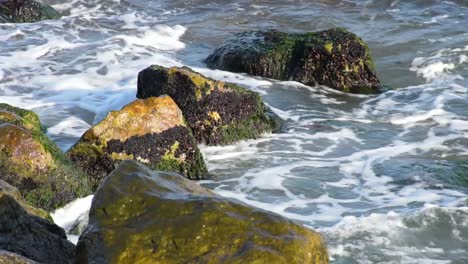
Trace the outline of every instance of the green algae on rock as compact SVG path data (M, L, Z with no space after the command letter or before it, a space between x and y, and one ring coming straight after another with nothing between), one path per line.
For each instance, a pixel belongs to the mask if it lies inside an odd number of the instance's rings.
M0 0L0 23L27 23L40 21L42 20L57 19L61 17L60 13L50 6L33 0Z
M29 205L23 198L21 194L17 188L13 186L2 180L0 180L0 197L4 195L8 195L12 197L26 210L28 214L33 215L34 215L50 220L52 220L50 214L47 212L41 209L39 209Z
M151 96L158 96L166 94L172 97L180 107L198 142L210 145L226 145L240 140L257 138L263 133L278 130L279 122L268 110L257 93L245 89L234 84L211 79L196 72L187 67L179 67L166 68L161 66L153 65L140 72L138 76L138 98L147 98Z
M44 133L38 117L34 112L18 108L5 104L0 104L0 179L18 188L25 200L33 206L47 210L51 210L64 205L79 197L87 196L90 192L87 178L81 170L74 165Z
M146 98L142 100L137 100L125 106L119 111L110 112L105 119L85 133L77 143L67 153L72 160L84 169L89 176L95 190L104 178L123 160L134 159L146 164L153 169L158 170L178 172L191 179L201 179L207 176L207 170L202 155L199 150L190 128L186 126L182 113L175 102L168 96Z
M382 86L376 74L374 65L367 44L358 36L342 28L335 28L323 31L300 34L293 33L289 34L273 30L267 31L255 31L238 33L228 39L207 58L206 62L209 67L236 72L244 72L249 74L282 80L291 80L300 82L307 85L324 85L344 92L359 93L377 93Z
M294 222L273 213L247 206L236 201L221 197L175 173L154 172L135 161L125 161L106 178L94 196L90 212L89 225L80 238L77 248L77 263L247 263L328 263L327 247L319 234Z
M68 241L64 230L52 223L38 216L28 214L14 198L6 193L0 196L0 250L3 250L15 253L40 263L60 264L73 263L75 252L75 247L72 243Z

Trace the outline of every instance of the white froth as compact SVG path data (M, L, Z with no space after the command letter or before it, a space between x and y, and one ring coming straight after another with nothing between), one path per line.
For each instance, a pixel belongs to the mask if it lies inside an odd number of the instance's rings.
M78 223L79 221L83 221L88 216L92 201L93 197L92 195L84 198L78 199L67 205L62 208L58 209L51 214L55 224L61 227L68 233L74 224ZM77 240L77 236L68 235L69 240L76 244Z
M436 230L440 228L448 228L452 233L461 234L460 230L468 219L468 208L443 208L429 204L414 215L410 216L393 212L385 214L373 214L361 217L351 216L344 217L339 223L332 227L320 229L328 239L333 239L333 243L328 245L331 257L336 260L345 257L352 257L365 263L386 262L391 255L393 260L389 263L452 263L446 260L437 261L438 257L447 254L447 246L451 247L450 251L454 254L451 259L455 260L466 254L461 250L462 244L457 249L444 243L451 240L450 233L442 234ZM455 239L462 243L467 237L459 237ZM423 238L417 235L421 232L427 232ZM450 222L442 223L448 218ZM378 248L378 251L370 251Z
M47 132L49 135L62 136L70 136L79 138L80 136L84 134L84 132L90 128L90 125L79 118L78 118L74 116L69 117L52 127L48 128Z

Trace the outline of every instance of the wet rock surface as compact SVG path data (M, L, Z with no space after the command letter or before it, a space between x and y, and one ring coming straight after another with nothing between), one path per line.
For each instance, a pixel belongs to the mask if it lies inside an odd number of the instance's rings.
M381 84L375 73L375 68L367 44L358 36L341 28L335 28L329 30L299 34L294 33L290 34L273 30L267 31L254 31L238 33L228 39L207 58L206 62L209 67L235 72L244 72L249 74L282 80L291 80L300 82L307 85L324 85L344 92L359 93L374 93L379 91Z
M55 263L60 264L73 262L75 251L75 246L67 240L64 230L47 220L37 216L28 214L12 196L0 193L0 250L7 251L18 254L32 260L42 263ZM0 264L3 259L18 260L18 263L31 263L29 262L21 262L22 257L6 254L3 258L0 251Z
M17 188L11 185L4 181L0 180L0 196L7 195L8 195L14 198L29 214L38 216L46 219L50 219L50 217L49 213L41 209L39 209L29 205L23 198L21 194Z
M34 112L18 108L5 104L0 104L0 179L18 188L24 198L33 206L47 210L54 209L90 193L87 179L80 169L72 164L61 151L44 133L38 117Z
M0 23L22 23L27 22L27 23L40 21L42 20L57 19L61 17L60 13L58 12L50 6L33 0L0 0Z
M294 222L275 214L247 206L236 201L223 198L175 173L154 172L135 161L125 161L105 179L94 197L90 213L89 225L80 238L77 249L77 263L270 263L328 263L326 246L319 234Z

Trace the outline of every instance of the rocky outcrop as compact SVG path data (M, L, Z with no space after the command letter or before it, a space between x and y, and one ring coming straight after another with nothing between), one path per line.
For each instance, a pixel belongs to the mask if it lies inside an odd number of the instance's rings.
M154 172L135 161L126 161L106 178L96 193L91 207L89 225L80 238L77 248L77 263L263 263L328 263L328 259L326 247L320 235L311 230L278 215L244 205L236 201L223 198L175 173Z
M367 45L362 39L342 28L335 28L329 30L299 34L291 34L275 31L256 31L239 33L228 39L207 58L206 62L209 67L235 72L244 72L249 74L282 80L291 80L300 82L307 85L324 85L344 92L359 93L376 93L382 85L376 75L375 68Z
M38 117L34 112L18 108L5 104L0 104L0 179L18 188L25 200L34 206L47 210L51 210L70 202L75 199L89 194L90 192L87 179L83 173L71 163L54 143L44 134Z
M179 106L199 143L205 143L209 145L223 145L233 143L239 140L257 138L263 133L278 130L279 123L268 110L257 93L247 90L234 84L211 79L191 70L188 66L180 68L176 67L169 68L153 65L139 73L137 98L144 98L166 94L172 97Z
M33 0L0 0L0 23L11 23L36 22L41 20L56 19L61 17L60 13L58 12L50 6Z
M182 113L174 101L167 96L153 97L143 100L137 100L123 107L122 110L109 113L105 119L85 133L77 143L68 153L69 157L76 163L83 168L90 177L94 190L98 187L104 177L108 175L122 160L132 159L137 160L147 165L151 168L157 170L178 172L191 179L201 179L207 176L207 170L190 128L186 126Z
M0 193L0 250L11 252L41 263L59 264L72 263L74 259L75 246L67 240L65 233L61 228L50 222L37 216L28 214L12 196ZM3 259L22 259L18 256L8 255L2 257L0 253L0 262Z

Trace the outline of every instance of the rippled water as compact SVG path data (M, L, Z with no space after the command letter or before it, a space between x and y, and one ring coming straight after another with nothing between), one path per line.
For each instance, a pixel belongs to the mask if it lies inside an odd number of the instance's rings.
M0 24L0 101L35 110L48 128L48 133L64 150L70 147L84 131L104 117L109 110L118 109L135 98L137 73L150 64L173 65L188 65L209 76L235 82L261 93L264 99L286 122L282 133L225 147L201 147L214 180L201 183L221 194L287 216L322 232L329 246L330 254L334 263L468 263L468 95L468 4L467 0L449 1L424 0L406 1L391 0L249 1L167 0L155 1L66 0L62 1L46 1L67 15L60 20L28 24ZM282 82L205 69L202 60L233 31L271 28L297 32L325 29L334 26L343 26L363 37L369 44L381 78L392 90L377 96L348 95L323 87L307 87L294 82Z

